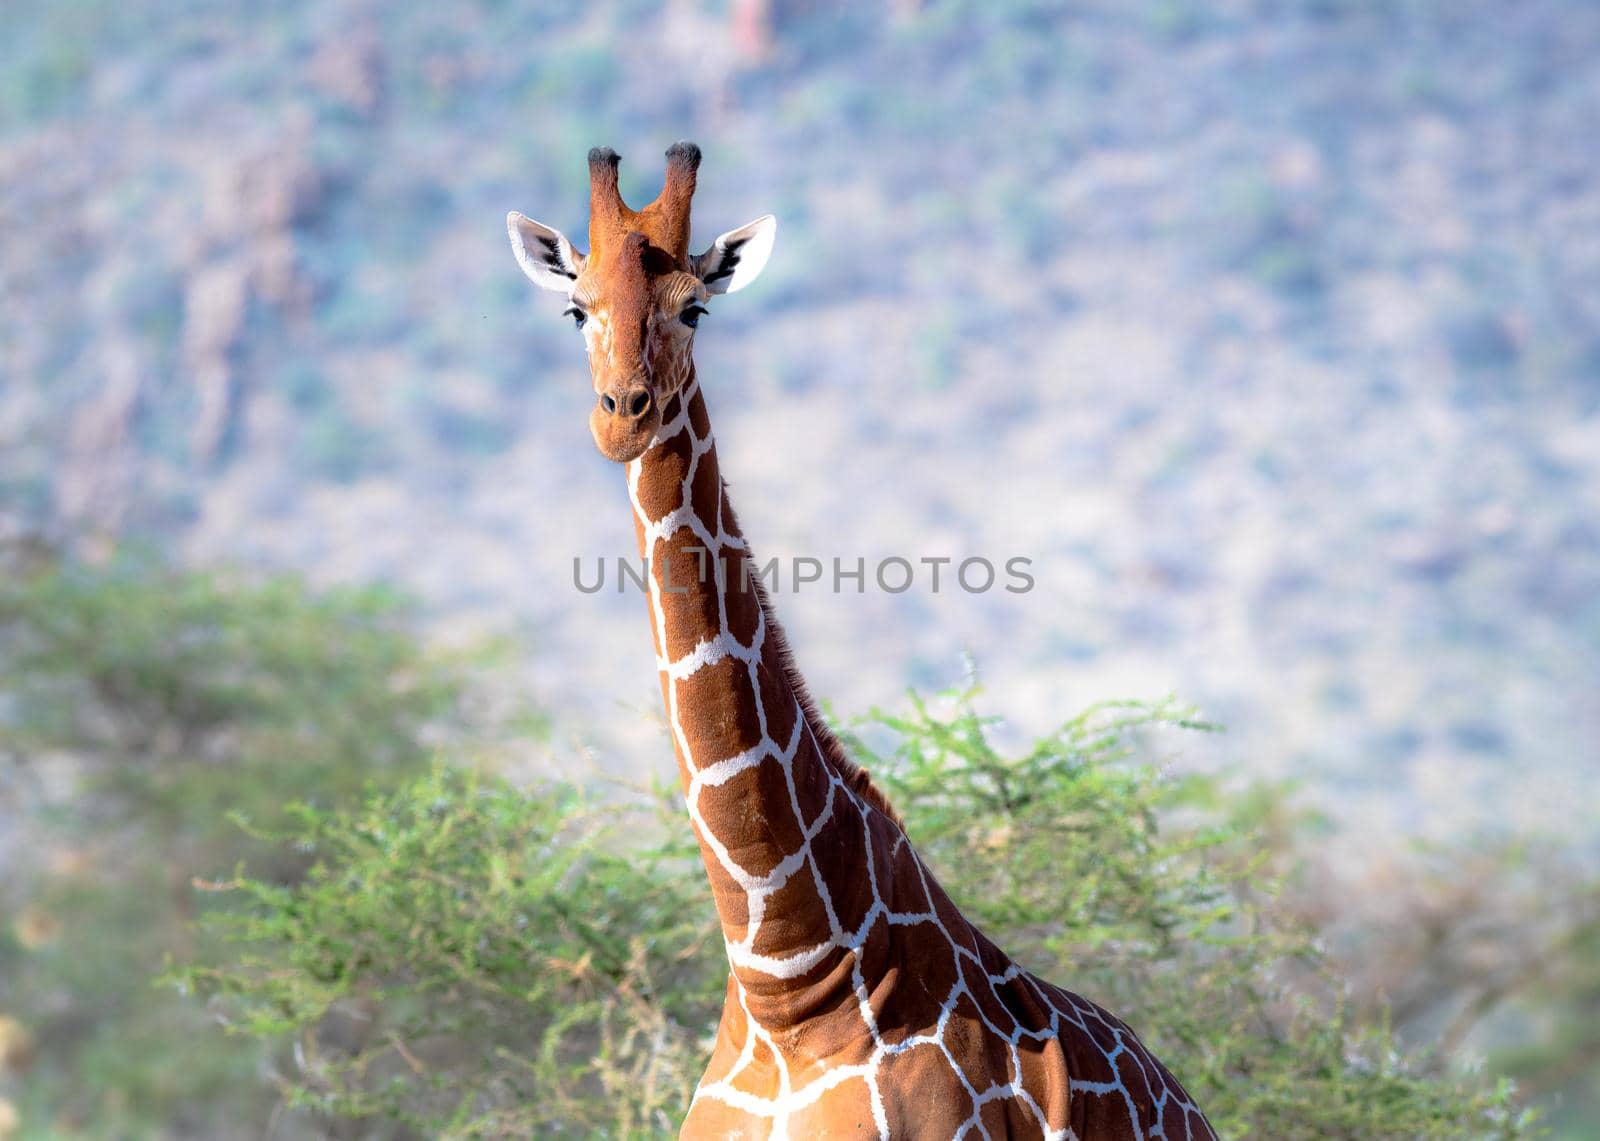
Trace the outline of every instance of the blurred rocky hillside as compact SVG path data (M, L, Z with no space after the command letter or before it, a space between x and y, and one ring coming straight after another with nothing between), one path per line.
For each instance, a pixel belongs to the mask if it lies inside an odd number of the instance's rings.
M121 536L149 537L190 557L303 568L327 583L396 579L432 605L443 635L520 625L532 635L529 681L565 733L595 745L617 768L665 770L642 601L573 589L571 560L633 552L622 474L596 456L584 422L591 397L578 337L515 268L502 223L513 207L581 237L588 146L615 145L631 200L654 195L665 144L689 136L704 147L696 243L769 210L781 218L777 252L761 283L713 306L698 351L741 515L760 553L824 558L1030 556L1038 585L1031 594L785 592L777 601L815 690L846 712L961 678L969 654L1019 735L1097 697L1180 693L1232 727L1220 751L1270 773L1302 774L1316 799L1375 835L1511 823L1600 835L1600 120L1600 7L1554 0L1161 0L1075 4L523 4L462 0L401 8L350 0L264 4L20 0L0 18L0 486L8 528L43 529L93 549Z

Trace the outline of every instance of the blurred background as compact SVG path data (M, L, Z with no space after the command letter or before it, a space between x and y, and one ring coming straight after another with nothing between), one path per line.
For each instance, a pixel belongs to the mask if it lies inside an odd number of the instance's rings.
M503 216L515 208L586 243L586 149L616 147L630 203L655 196L667 143L689 137L704 148L693 246L770 210L780 218L774 258L755 287L713 304L696 351L742 523L761 556L1032 558L1033 592L781 592L776 603L813 690L843 717L977 677L1001 741L1024 742L1093 699L1179 695L1228 731L1183 745L1175 766L1290 781L1320 822L1305 897L1346 948L1358 993L1401 999L1400 1029L1451 1035L1454 1063L1518 1075L1564 1137L1600 1137L1600 933L1600 231L1600 8L1572 0L1152 0L1069 4L708 2L525 5L477 0L393 8L359 0L269 4L16 0L0 14L0 517L8 555L0 782L0 1062L19 1136L207 1136L206 1092L260 1079L249 1062L162 1042L209 1032L147 981L180 941L142 898L185 918L190 874L227 878L236 850L210 838L246 792L216 759L249 754L283 797L358 788L376 762L436 747L434 658L494 653L498 679L475 701L495 723L538 724L538 745L509 751L513 775L571 759L632 780L669 772L642 599L573 589L573 562L634 553L624 479L591 445L582 340L512 261ZM360 633L360 665L307 671L355 610L382 619ZM313 772L275 765L316 722L323 701L335 746ZM185 657L189 629L227 630L228 656ZM181 666L216 685L200 703L172 676ZM103 957L144 940L146 974Z

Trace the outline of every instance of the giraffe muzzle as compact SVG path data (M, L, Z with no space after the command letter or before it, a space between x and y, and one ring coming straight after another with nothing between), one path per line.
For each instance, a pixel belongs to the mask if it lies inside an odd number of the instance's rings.
M591 430L598 448L603 455L616 462L629 462L639 456L648 446L658 426L659 416L657 405L648 387L636 383L612 386L600 393L590 417Z

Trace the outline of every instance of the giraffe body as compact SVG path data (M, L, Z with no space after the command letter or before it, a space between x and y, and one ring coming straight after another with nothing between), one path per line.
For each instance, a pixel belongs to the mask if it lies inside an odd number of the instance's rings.
M634 214L615 195L615 155L591 153L591 252L585 259L559 234L512 214L513 244L533 280L565 290L580 312L599 400L591 425L602 452L625 463L640 552L647 560L653 643L685 798L723 930L730 967L728 993L710 1060L681 1132L692 1138L1076 1138L1086 1141L1206 1139L1215 1136L1183 1088L1121 1021L1089 1001L1036 978L1014 963L961 915L921 860L887 802L820 720L793 665L727 496L704 398L692 367L692 313L714 293L742 286L740 263L765 261L770 219L726 234L698 259L687 257L687 211L699 152L680 143L669 152L668 186L656 203Z

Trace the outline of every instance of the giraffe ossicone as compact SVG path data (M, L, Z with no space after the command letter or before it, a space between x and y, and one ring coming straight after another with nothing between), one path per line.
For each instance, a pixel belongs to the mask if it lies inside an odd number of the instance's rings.
M638 545L649 569L649 609L654 651L690 821L700 845L729 960L728 992L711 1057L686 1115L683 1137L1071 1138L1099 1141L1214 1138L1201 1110L1125 1024L1096 1004L1035 977L1013 962L961 914L920 859L891 807L818 716L789 653L730 505L692 355L694 334L712 296L743 288L760 272L772 247L776 224L769 215L718 237L701 255L689 255L689 212L701 153L691 143L668 149L665 186L655 201L634 212L617 191L617 155L608 149L591 150L589 248L581 253L565 235L514 212L507 218L513 251L531 281L564 294L586 344L596 398L589 425L602 454L625 464Z

